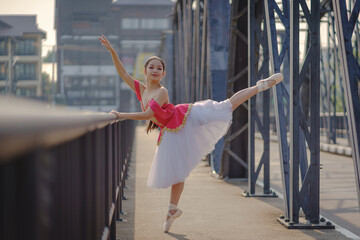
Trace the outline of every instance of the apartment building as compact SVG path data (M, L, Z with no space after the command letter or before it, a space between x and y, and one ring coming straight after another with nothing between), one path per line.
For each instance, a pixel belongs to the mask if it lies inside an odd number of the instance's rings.
M143 69L142 65L145 58L150 54L155 54L160 44L161 31L170 27L170 19L166 16L170 14L174 3L169 0L91 0L56 0L55 26L57 31L57 47L58 53L57 57L58 69L58 90L64 104L71 108L101 111L108 111L114 109L125 111L133 110L136 100L131 90L120 78L116 71L109 53L98 41L98 35L104 34L111 42L125 66L126 70L136 78L141 80L143 76L141 74Z
M46 36L45 32L37 27L36 19L36 15L0 15L0 94L6 95L11 94L17 96L33 98L39 98L42 94L42 83L41 78L42 66L41 68L42 58L41 51L42 41Z
M154 0L150 1L146 0L117 0L113 2L112 10L116 17L118 24L116 25L119 38L118 44L121 58L129 72L137 79L141 81L144 77L143 70L144 61L150 56L158 54L161 41L162 33L167 30L171 29L171 16L174 5L174 1L166 0Z
M55 26L57 33L57 44L58 88L58 100L69 108L99 111L109 111L112 109L118 109L120 102L119 77L112 63L111 57L107 50L101 45L98 39L99 35L104 34L113 42L115 41L114 47L116 48L116 36L111 18L111 0L56 0Z

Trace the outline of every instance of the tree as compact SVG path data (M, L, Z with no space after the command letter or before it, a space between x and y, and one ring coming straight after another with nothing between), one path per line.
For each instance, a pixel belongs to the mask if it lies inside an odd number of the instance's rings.
M50 79L50 75L48 73L44 72L43 71L41 75L42 83L43 98L46 102L50 102L52 99L52 84Z
M52 61L52 57L54 53L55 52L51 49L52 50L48 50L47 54L44 58L43 56L43 62L46 63L51 63ZM55 53L56 54L56 50ZM54 56L56 57L56 55ZM56 58L54 59L56 60Z

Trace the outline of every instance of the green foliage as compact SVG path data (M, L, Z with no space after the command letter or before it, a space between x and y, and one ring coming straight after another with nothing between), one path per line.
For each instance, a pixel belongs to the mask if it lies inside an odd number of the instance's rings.
M50 50L48 50L47 54L44 58L43 56L43 62L46 63L51 63L52 61L52 57L54 53L54 51ZM56 55L55 56L55 62L56 60ZM56 50L55 53L56 54Z
M50 102L52 98L52 84L50 79L50 75L48 73L44 72L42 72L41 77L42 81L42 85L43 97L45 101ZM55 93L56 91L56 84L55 86Z

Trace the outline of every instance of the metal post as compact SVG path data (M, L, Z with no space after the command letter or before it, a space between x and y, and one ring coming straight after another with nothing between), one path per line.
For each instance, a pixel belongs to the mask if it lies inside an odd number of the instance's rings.
M248 140L248 186L249 192L245 192L243 195L247 197L277 197L276 193L270 190L270 156L269 152L270 148L269 133L269 124L270 90L268 90L262 93L263 105L263 123L260 122L259 112L259 108L256 107L257 96L252 97L248 102L248 109L250 110L250 114L248 114ZM261 22L264 21L264 5L263 1L256 2L248 0L248 58L248 85L253 87L260 78L267 78L269 65L268 60L268 49L266 35L266 27L261 35ZM256 168L255 164L255 124L257 124L264 141L264 150L260 162ZM264 173L264 180L263 194L255 194L255 186L262 166ZM259 54L260 44L263 49L263 60L259 71L258 72L259 58Z
M285 218L289 219L289 152L289 148L287 140L286 129L286 118L284 108L283 98L288 94L282 82L273 88L274 104L275 116L279 150L281 171L282 176L282 180L284 199L284 210ZM278 52L275 19L274 12L274 8L275 2L271 0L264 0L265 6L266 26L267 30L269 51L269 56L272 72L273 73L279 72L281 63ZM287 33L283 42L282 49L288 49L289 41ZM289 31L289 18L285 18L283 23L286 27L286 31ZM284 5L285 13L287 9L288 11L287 1L283 1Z
M248 87L248 63L247 59L248 55L247 23L248 19L248 9L246 1L233 1L231 7L231 26L228 67L227 96L230 97L236 92ZM243 117L248 115L248 108L246 103L244 103L233 112L233 123L225 139L222 161L222 167L220 173L222 177L229 178L241 178L243 179L247 177L247 170L248 166L247 162L248 142L248 119Z
M255 186L256 182L255 173L255 125L256 103L256 96L253 96L248 102L248 107L250 111L248 115L248 137L249 141L248 146L248 187L251 195L255 194ZM255 35L255 26L256 22L255 15L255 1L248 0L248 53L248 86L254 86L256 83L256 72L257 68L255 68L255 40L256 42Z
M204 0L204 9L203 16L202 35L201 53L200 80L200 90L199 99L202 100L204 96L204 91L205 71L206 54L207 38L207 24L208 0Z
M356 62L353 53L351 39L357 19L359 15L360 7L360 0L357 0L352 10L350 18L349 20L347 16L347 9L345 0L333 0L333 6L335 18L337 34L339 44L341 68L341 73L344 80L346 95L346 105L348 113L349 137L353 152L352 155L354 163L355 173L357 188L359 207L360 205L360 133L360 106L358 88L358 82L360 78L360 68L359 63Z
M290 94L290 223L294 224L299 222L299 216L298 214L300 209L299 196L299 133L300 129L299 122L299 103L300 98L299 93L300 86L299 81L299 0L292 0L290 7L291 10L290 15L290 92L293 94Z

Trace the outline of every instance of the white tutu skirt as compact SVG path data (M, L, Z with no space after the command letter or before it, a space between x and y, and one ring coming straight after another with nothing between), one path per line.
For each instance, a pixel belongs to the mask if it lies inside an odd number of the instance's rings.
M162 140L159 146L157 147L148 178L147 185L154 188L166 188L174 184L182 182L187 178L194 167L208 154L213 150L218 140L226 134L232 122L232 105L229 99L221 102L217 102L212 100L207 100L194 103L184 126L179 131L175 132L164 131Z

